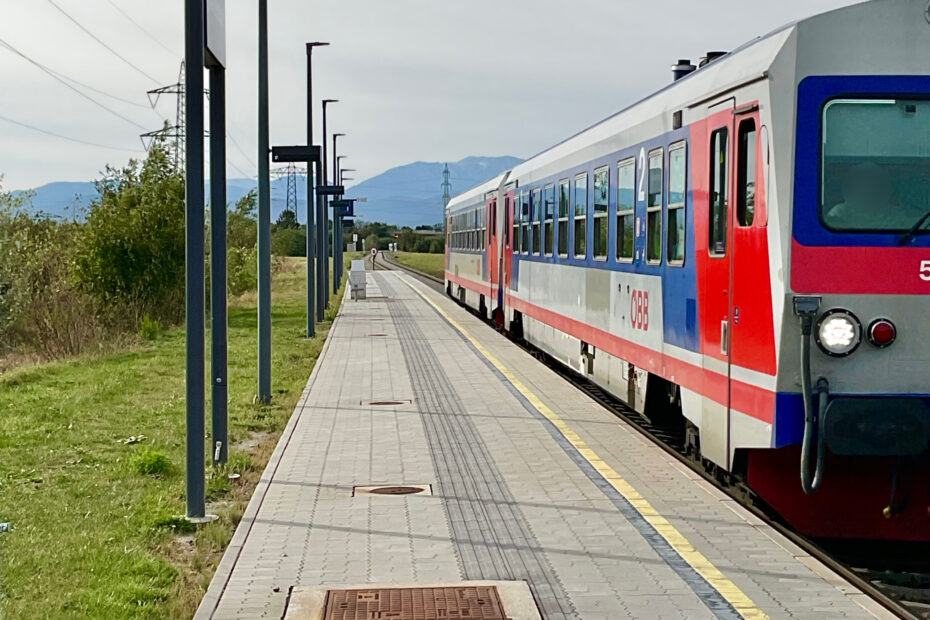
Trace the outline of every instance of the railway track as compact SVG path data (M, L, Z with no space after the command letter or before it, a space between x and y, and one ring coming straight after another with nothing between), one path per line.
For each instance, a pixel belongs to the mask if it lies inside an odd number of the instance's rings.
M794 543L894 614L907 620L930 620L930 548L922 544L892 545L867 541L817 541L800 535L785 524L741 481L705 462L700 462L686 452L685 429L659 425L643 414L637 412L596 384L573 372L550 356L522 340L508 336L512 341L616 416L634 427L671 455L692 469ZM401 264L383 252L375 264L375 270L399 269L411 275L440 292L444 292L444 281Z

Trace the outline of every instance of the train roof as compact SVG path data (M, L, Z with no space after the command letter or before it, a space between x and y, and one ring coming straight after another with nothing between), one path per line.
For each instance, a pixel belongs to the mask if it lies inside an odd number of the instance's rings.
M491 191L497 190L503 182L505 178L509 173L509 171L500 174L494 178L463 193L456 196L450 201L447 209L451 212L467 206L471 206L475 203L483 203L485 194Z
M655 117L660 114L694 106L750 81L768 77L768 71L788 41L801 25L830 16L858 11L865 5L892 4L898 0L868 0L856 4L817 14L803 19L790 22L764 35L751 40L680 79L672 82L655 92L522 162L509 171L511 179L521 179L527 175L601 140ZM499 186L502 175L454 198L448 207L454 209Z
M754 79L765 77L769 69L800 21L795 21L754 39L723 55L704 66L650 94L642 99L535 155L514 167L512 173L515 178L519 178L528 171L542 167L586 146L653 118L666 111L670 112L692 106Z

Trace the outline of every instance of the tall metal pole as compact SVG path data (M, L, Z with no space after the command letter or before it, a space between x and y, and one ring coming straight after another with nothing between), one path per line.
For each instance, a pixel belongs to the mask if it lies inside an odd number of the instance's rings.
M337 100L329 99L322 100L322 128L323 132L321 140L321 162L320 169L322 173L322 185L327 185L327 104L337 102ZM327 222L326 229L325 227L323 234L328 237L328 203L329 199L328 196L322 196L322 211ZM326 255L327 261L326 268L328 273L328 251ZM335 233L335 217L334 219L334 235ZM335 263L335 251L333 254ZM336 285L334 277L334 287ZM332 244L334 248L336 244Z
M185 141L186 159L186 401L187 442L186 448L187 518L200 519L205 517L204 462L204 437L205 433L204 406L204 340L205 336L204 309L204 143L203 89L204 51L204 0L185 0L185 64L186 114L187 128Z
M334 211L333 222L333 234L334 238L333 251L333 262L334 266L333 275L334 294L337 291L342 278L342 216L337 216ZM333 132L333 141L333 180L334 185L339 185L337 145L337 139L345 134Z
M226 186L226 115L225 70L221 67L211 67L209 73L210 81L210 199L211 267L210 271L211 303L212 432L212 461L214 466L226 463L228 458L227 387L227 257L226 212L227 205Z
M320 291L317 290L321 280L318 276L319 270L319 263L322 259L317 251L319 246L314 225L314 216L312 178L312 165L308 161L307 200L307 218L306 241L307 267L306 314L306 335L308 339L315 335L315 308L319 306L314 301L316 297L320 296ZM307 58L307 147L313 146L313 129L312 112L313 108L312 87L312 45L308 42L306 46ZM320 221L317 214L316 221Z
M269 116L268 53L267 0L259 0L259 35L258 48L259 56L258 79L258 223L258 401L264 404L270 403L271 397L271 265L270 240Z

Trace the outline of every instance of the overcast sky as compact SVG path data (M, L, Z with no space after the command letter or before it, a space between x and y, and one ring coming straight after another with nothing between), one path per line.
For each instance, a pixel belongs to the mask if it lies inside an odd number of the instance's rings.
M341 99L331 109L329 129L348 133L340 148L359 181L411 161L455 161L471 154L529 156L659 88L671 79L670 66L678 58L696 58L709 49L727 50L793 19L856 2L852 0L712 0L270 0L271 114L272 145L301 143L305 134L305 40L324 40L333 44L314 53L314 96ZM165 97L155 110L149 109L145 91L177 80L183 45L183 0L0 0L0 171L5 189L23 189L59 180L92 181L107 164L120 165L141 153L141 129L156 129L174 114L174 99ZM229 176L255 176L256 149L257 1L227 0L229 119ZM4 47L4 42L52 70L106 94L69 83L125 119L104 110ZM74 143L12 124L10 120L109 148ZM75 20L114 51L110 52L80 28Z

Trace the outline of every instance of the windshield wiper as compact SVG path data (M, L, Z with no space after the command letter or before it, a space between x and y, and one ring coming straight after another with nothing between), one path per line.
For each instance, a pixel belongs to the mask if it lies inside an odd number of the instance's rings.
M899 240L898 245L904 245L914 237L930 217L930 210L928 210Z

